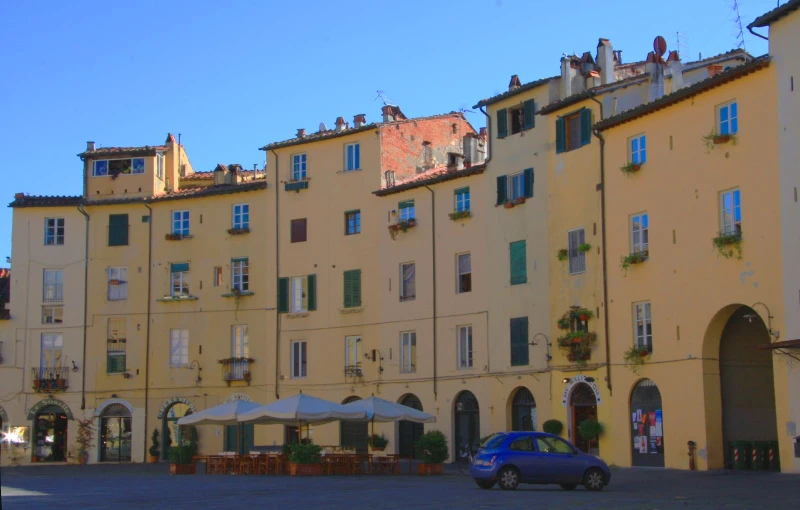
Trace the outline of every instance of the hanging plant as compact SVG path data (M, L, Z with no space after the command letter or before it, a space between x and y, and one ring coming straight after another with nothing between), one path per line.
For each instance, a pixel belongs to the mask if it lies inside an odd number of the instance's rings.
M703 142L706 147L708 154L714 149L716 145L728 143L732 143L732 145L736 145L738 140L736 134L728 134L720 135L713 131L710 133L702 137Z
M630 266L635 264L639 264L645 261L649 258L649 250L645 250L643 251L634 253L627 256L622 256L620 266L621 270L626 271Z
M416 226L416 222L415 218L410 218L407 220L402 220L395 224L388 226L388 230L392 239L395 240L397 232L407 232L410 228L414 228Z
M568 259L568 250L566 249L559 249L557 253L557 259L562 262Z
M646 347L631 346L624 354L624 365L635 374L638 375L640 367L645 363L645 359L650 357L651 353Z
M586 253L590 251L592 247L589 243L584 243L579 245L577 249L581 253Z
M596 343L597 333L588 330L588 321L594 316L590 310L576 306L569 309L557 322L558 328L567 332L556 339L558 347L569 361L574 362L580 366L585 366L587 361L591 356L592 346Z
M627 177L631 177L638 172L641 168L642 164L629 162L625 165L623 165L620 169Z
M742 236L741 231L729 234L722 234L712 239L713 246L717 249L719 255L729 259L735 256L738 260L742 258Z

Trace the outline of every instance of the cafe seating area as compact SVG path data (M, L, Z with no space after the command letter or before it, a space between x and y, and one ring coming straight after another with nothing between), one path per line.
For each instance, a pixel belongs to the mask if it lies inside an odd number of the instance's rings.
M321 457L322 475L395 475L412 473L412 456L389 454L385 455L356 453L352 451L343 453L339 447L324 447ZM222 452L215 455L195 455L192 460L196 473L199 464L203 464L205 475L285 475L289 473L289 465L288 456L284 454L271 454L260 452L239 455L233 452ZM401 462L407 466L407 470L401 468Z

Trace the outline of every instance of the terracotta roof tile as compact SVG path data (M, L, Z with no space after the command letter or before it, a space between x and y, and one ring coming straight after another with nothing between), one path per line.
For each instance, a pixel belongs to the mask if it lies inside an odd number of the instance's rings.
M800 0L790 0L790 1L760 16L746 27L748 28L765 27L800 8Z
M439 183L483 173L487 167L484 163L460 170L449 170L448 167L439 167L426 171L406 180L391 187L384 188L373 192L373 194L382 197L425 186Z
M27 195L17 194L23 196L16 196L14 201L8 205L11 207L35 207L58 206L76 206L82 204L83 196L47 196Z
M548 83L553 80L560 78L560 75L541 79L521 85L521 86L494 96L481 100L471 108L478 108L489 105L516 95Z
M156 146L130 147L110 147L100 148L90 151L84 151L77 156L83 158L88 157L108 156L119 155L153 155L157 152L163 152L169 148L165 145L158 145Z

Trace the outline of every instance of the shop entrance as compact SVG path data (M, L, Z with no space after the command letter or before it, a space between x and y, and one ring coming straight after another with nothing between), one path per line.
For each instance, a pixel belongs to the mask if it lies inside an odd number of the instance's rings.
M663 424L663 415L661 395L657 386L652 380L642 379L636 384L631 395L630 405L632 438L632 466L665 467L665 450Z
M192 409L186 404L182 402L177 402L170 405L163 414L162 429L162 453L161 460L169 460L168 452L170 446L179 444L178 441L181 436L181 427L176 423L180 418L192 414ZM188 441L188 437L184 437L184 442ZM183 429L185 433L188 429Z
M34 424L34 435L35 447L33 453L33 461L38 462L64 462L66 459L66 445L68 425L68 419L64 410L57 406L51 405L42 409L35 415Z
M398 453L401 455L410 455L416 457L415 444L421 437L424 432L424 424L420 423L415 423L403 420L399 422L398 429L398 435L399 439L398 446ZM420 399L412 394L408 394L400 401L400 405L404 405L420 411L424 411Z
M479 405L477 399L474 394L469 391L462 391L458 395L455 401L454 417L455 429L455 439L454 444L455 454L454 459L460 459L460 453L465 446L469 446L471 449L475 450L479 444L480 433L479 416Z
M366 422L353 422L341 421L340 432L340 445L343 447L355 448L357 453L368 453L368 428L369 424ZM341 404L347 404L361 399L357 395L344 400Z
M124 405L118 404L112 404L104 410L100 420L100 455L99 460L102 462L116 462L131 461L131 441L132 435L130 411Z
M532 394L528 389L523 387L516 390L512 402L512 426L511 430L516 431L535 431L537 426L536 409L536 403Z
M570 395L571 425L570 429L572 442L583 452L595 454L599 454L599 445L596 441L591 445L579 435L579 430L580 424L587 419L597 420L597 401L594 393L591 387L584 382L578 382L572 389ZM598 448L590 448L595 444Z

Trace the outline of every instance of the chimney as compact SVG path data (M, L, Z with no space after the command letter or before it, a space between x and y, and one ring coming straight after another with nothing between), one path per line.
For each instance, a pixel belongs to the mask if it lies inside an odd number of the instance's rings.
M648 102L656 100L660 98L664 95L664 65L661 57L656 55L655 52L649 52L646 59L645 70L649 75L649 79L650 85L648 95Z
M357 128L361 127L366 124L366 118L365 114L358 114L354 116L354 127Z
M20 199L24 199L25 195L24 193L15 193L15 199L20 200Z
M335 123L335 129L338 133L339 132L343 131L345 128L345 122L343 118L344 117L337 117Z
M707 67L709 79L721 73L724 69L722 65L710 65L708 66Z
M226 184L239 184L242 179L242 173L243 167L239 164L231 164L228 166L229 170L229 175L227 180L226 178Z
M683 67L679 57L678 51L671 51L667 59L667 67L671 75L671 92L674 92L684 87L683 76Z
M382 106L383 122L392 122L396 120L396 114L394 108L396 107L389 105Z
M447 167L448 171L463 170L465 166L464 164L465 158L464 154L453 152L448 152L448 162Z
M573 71L571 67L570 59L564 55L561 60L561 81L560 85L561 87L561 99L564 99L572 95L572 83Z
M467 167L483 163L485 159L485 137L480 134L471 133L464 136L463 141L464 152ZM485 127L480 129L485 130Z
M614 70L615 64L615 53L609 40L600 37L597 48L597 65L599 68L601 85L609 84L615 82L615 74Z
M87 148L86 150L87 152L96 150L95 149L95 142L93 141L87 141Z
M229 176L229 172L228 168L224 165L218 164L214 171L214 185L220 185L227 184L230 179Z
M306 132L305 128L298 128L297 131L297 138L304 138L306 133Z
M508 88L509 91L517 89L522 86L519 78L518 75L512 75Z
M590 73L594 72L597 67L595 61L591 56L590 52L584 52L581 58L581 72L584 76L588 76Z

